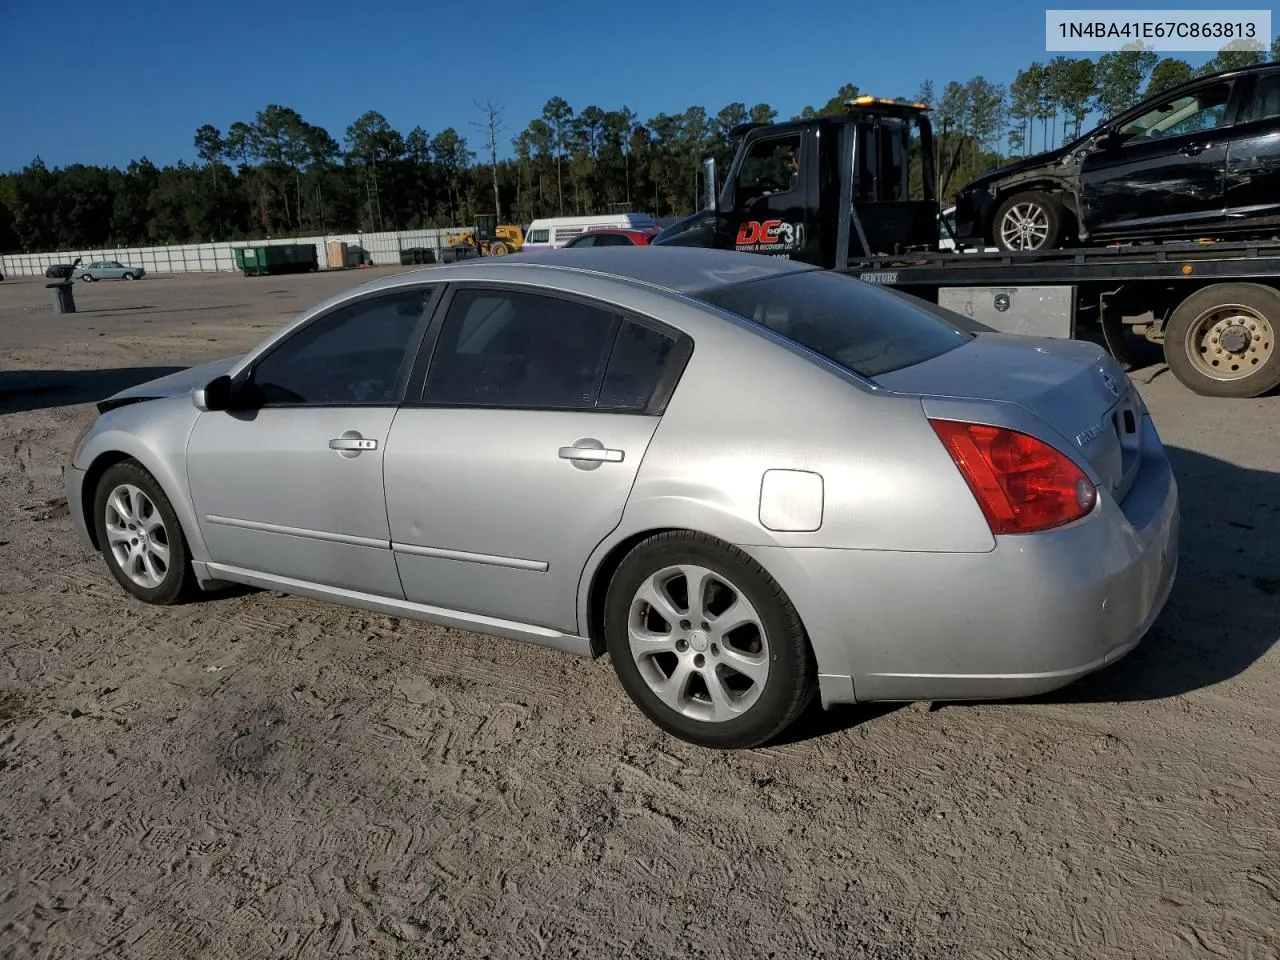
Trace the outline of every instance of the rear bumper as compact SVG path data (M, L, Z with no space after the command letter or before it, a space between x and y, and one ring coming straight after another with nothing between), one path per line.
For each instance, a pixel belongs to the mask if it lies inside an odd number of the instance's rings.
M1177 485L1165 453L1148 420L1143 467L1122 508L1106 496L1088 519L1058 530L1024 537L1001 537L990 553L896 553L846 550L790 549L785 563L768 555L780 547L754 551L767 569L784 571L780 581L799 609L816 651L824 703L884 700L972 700L1018 698L1054 690L1116 661L1136 647L1164 607L1176 577L1179 522Z

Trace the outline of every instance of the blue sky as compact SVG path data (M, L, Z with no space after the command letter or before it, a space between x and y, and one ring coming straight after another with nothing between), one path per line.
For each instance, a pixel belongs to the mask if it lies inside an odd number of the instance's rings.
M787 118L809 103L821 105L846 81L881 96L912 96L927 77L939 92L946 81L980 75L1005 84L1027 62L1044 58L1044 5L1017 0L858 3L847 0L737 0L730 4L644 0L638 3L577 0L446 2L387 0L371 3L187 0L35 3L0 1L0 172L21 168L39 154L50 167L79 162L122 166L144 154L160 165L193 158L192 133L206 121L223 130L272 102L292 107L339 139L358 114L375 108L403 133L418 124L433 134L450 125L480 146L475 101L491 99L502 106L504 148L553 95L563 96L576 111L592 102L606 109L628 105L643 119L701 104L713 113L731 101L768 102ZM1124 3L1127 9L1207 8L1210 3ZM47 26L55 17L67 26L54 43ZM1198 65L1209 55L1175 53Z

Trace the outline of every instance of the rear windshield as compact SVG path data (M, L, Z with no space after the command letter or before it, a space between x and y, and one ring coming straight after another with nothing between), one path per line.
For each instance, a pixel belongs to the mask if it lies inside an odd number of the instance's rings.
M835 272L819 270L780 275L719 287L696 294L697 298L761 325L860 376L871 378L929 360L964 344L972 337L943 316L915 305L905 297Z

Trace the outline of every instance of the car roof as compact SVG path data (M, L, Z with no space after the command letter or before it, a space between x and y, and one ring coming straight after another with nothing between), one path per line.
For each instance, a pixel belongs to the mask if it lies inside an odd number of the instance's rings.
M399 286L407 282L436 281L501 280L505 278L537 281L539 274L552 284L558 271L585 273L638 283L676 293L686 294L750 280L816 270L815 266L764 255L690 247L646 246L566 248L539 254L518 253L496 258L474 258L451 264L424 267L372 281L365 289Z

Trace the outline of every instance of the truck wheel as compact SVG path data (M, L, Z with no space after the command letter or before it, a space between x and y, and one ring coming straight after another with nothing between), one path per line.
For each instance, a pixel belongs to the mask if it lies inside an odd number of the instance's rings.
M1280 325L1280 293L1271 287L1250 283L1223 283L1206 287L1190 295L1173 311L1165 331L1166 362L1178 380L1193 391L1206 396L1244 398L1259 396L1280 385L1280 350L1275 341Z
M994 225L994 243L1000 250L1013 252L1051 249L1056 246L1060 235L1063 218L1063 209L1059 201L1051 195L1036 190L1014 194L999 205L995 216Z
M505 243L499 241L492 244L490 248L490 255L493 256L498 257L507 255L510 251L508 247Z

